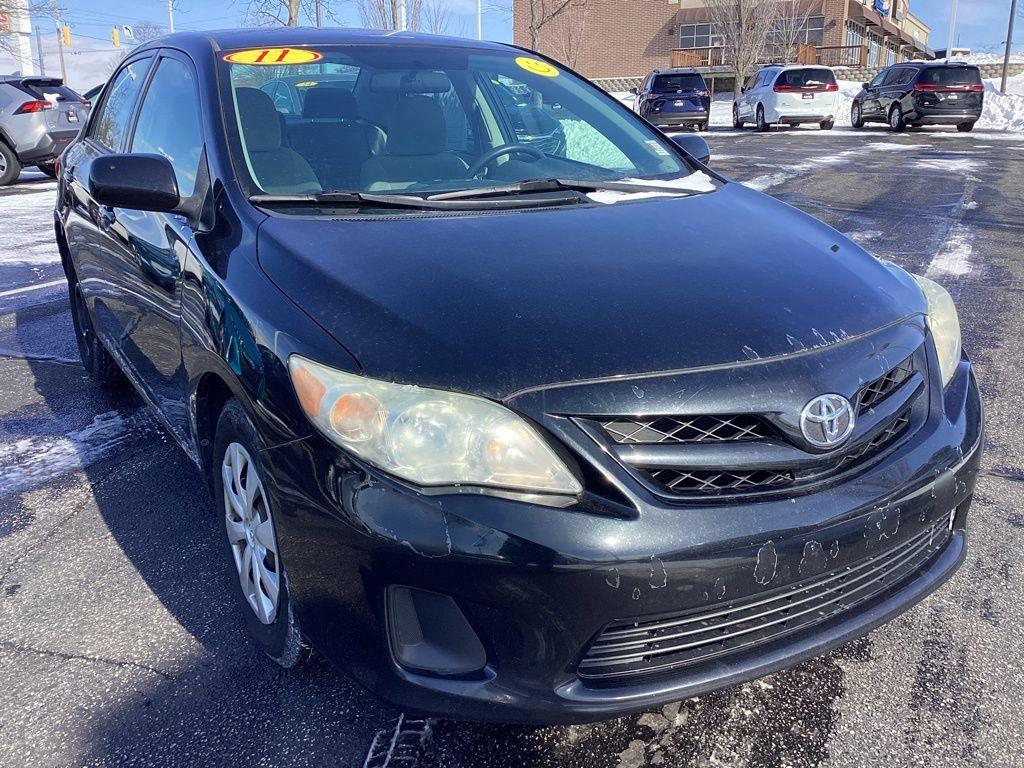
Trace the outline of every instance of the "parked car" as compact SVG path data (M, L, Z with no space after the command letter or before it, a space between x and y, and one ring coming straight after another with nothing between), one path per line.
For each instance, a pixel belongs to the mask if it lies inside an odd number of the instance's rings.
M753 121L759 131L767 132L772 124L786 124L794 126L804 123L818 123L821 129L829 130L833 128L838 92L838 84L832 70L826 67L791 65L774 65L764 67L748 79L733 106L733 127L740 130L748 121Z
M865 82L851 104L851 122L854 128L861 128L868 122L886 122L893 131L900 132L911 126L955 124L959 132L970 132L982 113L985 88L978 67L961 62L906 62L882 69L870 82Z
M937 283L904 272L802 212L713 172L702 136L684 133L671 141L609 95L546 58L508 45L411 34L285 28L175 35L138 46L119 66L83 132L62 158L54 221L82 364L100 383L132 382L213 487L213 508L241 615L257 647L286 668L314 649L404 710L461 718L540 723L594 720L644 710L772 672L858 637L904 611L948 579L962 562L982 440L981 403L951 297ZM348 187L323 189L317 162L285 144L279 112L259 84L284 66L301 73L334 64L358 69L349 97L368 121L389 126L386 144L371 155L361 143L328 141L341 165L361 165ZM496 82L533 92L571 117L565 158L520 140Z
M635 97L635 111L650 122L660 127L694 126L698 131L706 130L709 122L711 97L710 91L702 75L696 69L676 68L664 70L655 70L646 77L640 87L631 89Z
M55 175L54 163L63 150L77 134L88 113L88 104L80 95L64 85L60 78L30 77L0 77L0 187L9 184L17 179L23 166L36 166L51 177Z

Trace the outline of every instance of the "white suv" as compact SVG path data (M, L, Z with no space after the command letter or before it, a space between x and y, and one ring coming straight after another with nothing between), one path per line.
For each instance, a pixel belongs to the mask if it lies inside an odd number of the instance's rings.
M748 79L733 106L733 128L742 128L746 122L754 122L760 132L767 131L773 123L782 123L794 126L802 123L817 122L824 131L833 128L838 91L838 85L833 71L828 67L793 65L774 65L764 67Z

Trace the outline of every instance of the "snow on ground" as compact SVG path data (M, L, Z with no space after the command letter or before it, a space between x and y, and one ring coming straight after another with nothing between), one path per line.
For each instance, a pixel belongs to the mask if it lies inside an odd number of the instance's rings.
M15 193L0 195L0 229L4 236L4 256L2 261L4 265L19 264L33 266L42 266L60 263L60 256L53 238L47 213L52 208L56 182L47 181L33 185L35 193L23 193L15 186ZM42 175L24 171L18 182L27 181Z

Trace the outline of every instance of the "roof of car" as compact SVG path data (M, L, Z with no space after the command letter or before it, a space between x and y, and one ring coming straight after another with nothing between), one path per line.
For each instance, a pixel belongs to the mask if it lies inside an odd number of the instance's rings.
M823 69L831 71L831 67L825 65L813 64L797 64L767 64L762 66L760 70L771 69L777 69L781 71L796 69Z
M902 62L894 66L910 66L925 69L939 67L947 67L951 66L958 67L975 67L977 66L968 62L958 61L935 60L929 61L915 60L911 61Z
M278 27L274 28L253 28L174 33L151 41L139 47L140 50L168 45L186 48L211 44L215 50L227 50L244 48L322 45L345 45L418 46L429 45L490 50L509 50L510 46L504 44L414 32L341 28Z
M653 70L652 74L660 75L669 74L700 74L696 68L678 67L676 68L659 69Z

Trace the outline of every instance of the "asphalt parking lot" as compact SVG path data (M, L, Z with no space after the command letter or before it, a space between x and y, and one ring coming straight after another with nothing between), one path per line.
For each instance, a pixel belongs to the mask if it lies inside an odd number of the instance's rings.
M91 384L78 363L50 218L55 183L27 171L18 184L0 191L0 766L176 765L363 766L373 738L399 715L318 659L297 672L280 672L248 643L228 590L231 585L205 481L134 396L112 397ZM1024 310L1024 136L933 130L894 135L881 128L862 132L798 129L762 134L718 130L707 134L716 170L816 215L878 255L942 282L958 299L965 346L976 362L988 416L987 449L974 507L968 561L950 584L897 620L833 654L740 687L610 722L576 727L528 728L437 722L417 762L424 768L483 766L630 768L645 766L1023 766L1024 631L1018 617L1024 584L1024 434L1021 430Z

